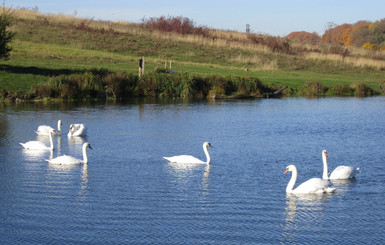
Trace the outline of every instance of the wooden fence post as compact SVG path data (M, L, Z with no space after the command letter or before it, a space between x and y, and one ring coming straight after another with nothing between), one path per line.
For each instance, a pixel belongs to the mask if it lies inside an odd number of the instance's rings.
M144 56L142 56L139 60L139 77L143 75L144 75L144 69L145 65Z

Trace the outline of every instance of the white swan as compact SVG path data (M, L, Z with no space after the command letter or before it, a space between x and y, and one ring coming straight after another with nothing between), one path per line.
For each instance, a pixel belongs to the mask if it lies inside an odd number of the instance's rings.
M207 147L214 147L208 142L204 142L203 145L203 150L205 154L207 159L206 162L203 161L197 158L190 155L182 155L170 157L162 157L165 159L169 161L170 162L176 163L193 164L209 164L210 162L210 156L208 152Z
M57 157L53 159L47 159L46 161L50 163L51 164L73 165L78 164L82 164L82 163L86 164L88 163L87 150L85 149L89 148L92 149L92 148L90 144L91 143L85 142L82 147L83 159L78 159L74 157L65 155Z
M43 142L37 141L29 141L25 143L20 143L25 149L34 150L52 150L54 149L52 135L57 133L56 132L56 131L52 129L49 132L49 134L50 146L46 146Z
M86 136L87 134L87 127L83 124L71 124L70 127L68 135L68 137L75 136Z
M296 182L298 173L297 174L297 169L294 165L290 165L286 167L286 171L283 173L285 174L290 171L292 172L292 175L290 180L287 186L286 191L287 193L300 194L315 194L330 193L335 191L335 188L333 188L329 187L329 182L320 178L313 178L308 180L301 184L295 189L293 190L294 186Z
M38 128L36 132L39 135L49 135L49 131L51 130L55 130L51 127L46 125L41 125L39 126L38 127ZM57 127L57 132L56 130L57 135L61 135L61 131L62 121L60 120L58 120Z
M353 167L349 166L342 166L344 165L339 166L336 168L334 170L330 175L330 177L328 177L328 171L327 156L327 151L325 150L322 151L323 167L323 174L322 178L328 180L326 179L334 180L349 179L354 178L356 173L358 172L359 168L355 169Z

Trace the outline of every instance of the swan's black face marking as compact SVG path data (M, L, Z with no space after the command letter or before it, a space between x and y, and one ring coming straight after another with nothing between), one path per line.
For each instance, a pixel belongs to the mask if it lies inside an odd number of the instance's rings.
M213 146L209 143L208 142L208 146L213 148Z
M91 149L93 149L89 143L88 147Z

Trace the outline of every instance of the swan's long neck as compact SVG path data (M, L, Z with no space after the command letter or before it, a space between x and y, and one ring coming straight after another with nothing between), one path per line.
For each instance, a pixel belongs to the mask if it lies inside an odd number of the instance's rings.
M292 175L290 181L288 183L286 190L286 192L290 193L293 192L293 189L296 182L298 173L297 174L297 170L295 167L293 171L292 169Z
M53 139L52 134L54 133L50 132L49 133L50 147L49 149L53 150L54 148L53 143Z
M60 134L61 130L61 123L62 125L61 120L59 120L58 123L57 127Z
M328 173L328 169L327 158L325 154L323 153L322 152L323 166L323 174L322 178L327 180L328 178L329 180Z
M87 150L87 146L85 143L82 148L83 157L83 161L86 165L88 162L87 152L86 148Z
M203 148L204 152L206 156L206 160L207 158L206 163L207 164L209 164L211 159L209 154L208 151L207 147L204 143Z

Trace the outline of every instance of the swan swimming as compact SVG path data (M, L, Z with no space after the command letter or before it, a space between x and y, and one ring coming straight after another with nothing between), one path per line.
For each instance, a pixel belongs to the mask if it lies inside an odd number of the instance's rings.
M45 160L51 164L71 165L78 164L83 164L81 163L87 164L88 162L87 152L87 148L93 149L92 148L89 142L87 142L83 144L82 149L83 159L78 159L74 157L65 155L57 157L51 160L47 159Z
M42 125L38 126L38 128L36 132L39 135L49 135L50 130L55 130L51 127L46 125ZM56 133L57 135L61 135L61 131L62 121L60 120L59 119L57 125L57 129Z
M75 136L86 136L87 134L87 127L83 124L71 124L70 127L68 134L68 137Z
M355 169L353 167L349 166L343 166L343 165L336 167L330 175L330 177L328 177L328 174L327 151L325 150L322 151L323 167L323 174L322 178L326 180L330 179L331 180L335 180L350 179L354 178L356 173L358 172L359 168Z
M287 186L286 191L287 193L300 194L315 194L330 193L334 192L336 188L333 188L329 187L329 182L320 178L313 178L306 181L293 190L294 186L296 182L298 173L296 168L295 165L288 165L284 173L285 174L288 172L292 172L292 175L290 180Z
M208 142L204 142L203 145L203 150L206 156L206 162L203 161L197 158L190 155L181 155L169 157L162 157L165 159L169 161L170 162L176 163L193 164L209 164L210 162L210 156L208 152L207 147L214 147Z
M43 142L37 141L29 141L25 143L20 143L25 149L34 150L52 150L54 149L52 136L53 134L57 134L55 130L51 129L49 132L49 134L50 146L46 146Z

